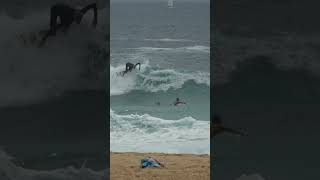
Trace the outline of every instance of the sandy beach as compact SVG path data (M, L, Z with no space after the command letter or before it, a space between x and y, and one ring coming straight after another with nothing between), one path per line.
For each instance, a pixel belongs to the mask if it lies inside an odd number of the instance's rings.
M153 153L118 153L112 152L110 158L110 179L113 180L210 180L210 156L208 155L175 154ZM140 160L145 156L150 156L158 160L166 166L163 168L154 168L140 169Z

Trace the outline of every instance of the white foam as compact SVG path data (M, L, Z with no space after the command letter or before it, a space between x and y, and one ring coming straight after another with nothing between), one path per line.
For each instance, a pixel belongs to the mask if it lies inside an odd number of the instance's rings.
M182 87L185 83L189 81L193 81L199 84L204 84L210 87L210 74L206 72L193 72L187 73L181 72L171 69L161 69L150 66L148 62L146 62L141 65L141 71L135 70L123 76L117 74L124 70L125 66L124 64L119 65L110 67L110 95L119 95L127 93L133 90L142 90L148 92L153 92L166 91L170 89L178 89Z
M190 117L186 117L176 120L166 120L146 114L140 115L136 114L122 115L116 114L114 111L110 110L111 130L110 135L110 145L111 151L122 152L126 152L130 151L137 152L151 152L174 153L183 153L206 154L210 154L210 139L209 135L210 131L210 126L208 121L200 121Z
M49 28L49 19L47 11L42 12L38 12L28 16L21 20L13 19L5 15L0 15L0 21L5 24L0 30L0 52L1 56L0 67L0 106L19 104L32 103L39 100L42 100L48 97L57 95L62 92L71 89L79 89L96 88L98 83L91 81L86 77L82 75L88 71L88 64L90 60L90 54L92 54L95 48L104 48L105 44L105 25L106 13L102 9L99 13L99 24L96 29L90 28L92 16L85 16L83 22L79 25L73 24L67 33L63 33L59 32L55 37L49 38L45 47L39 48L32 46L24 46L21 42L18 37L21 34L33 32L38 32Z

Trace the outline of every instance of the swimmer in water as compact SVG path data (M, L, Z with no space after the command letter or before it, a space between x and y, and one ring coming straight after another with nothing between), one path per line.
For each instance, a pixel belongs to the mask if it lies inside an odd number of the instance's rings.
M228 133L234 134L235 135L246 136L246 134L242 132L229 128L227 128L223 126L222 127L222 122L220 118L220 116L216 115L214 115L214 117L212 121L211 133L211 137L213 137L219 134L227 132Z
M182 104L187 104L184 102L180 101L179 97L178 99L177 97L175 103L174 101L174 106L175 106Z

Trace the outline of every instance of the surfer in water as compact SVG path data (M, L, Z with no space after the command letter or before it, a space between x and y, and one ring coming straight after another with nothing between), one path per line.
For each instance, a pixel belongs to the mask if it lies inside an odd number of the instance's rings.
M141 64L139 63L133 64L128 62L127 64L126 62L126 67L125 71L122 71L122 76L123 76L127 73L132 71L132 69L135 69L138 64L139 66L139 71L141 67Z
M92 3L81 9L77 9L69 6L68 5L59 3L52 6L50 10L50 30L48 30L42 39L40 43L40 46L44 45L44 44L49 36L55 36L58 29L62 29L63 32L66 32L72 23L75 22L79 25L81 21L83 16L88 10L92 9L94 13L94 18L92 23L93 27L96 27L97 23L97 7L96 3ZM60 20L60 23L56 22L58 21L58 16Z
M230 133L235 135L246 136L246 134L242 132L229 128L224 127L222 126L222 122L220 118L220 116L216 115L214 115L214 117L212 121L211 136L212 137L216 136L217 135L225 132Z
M177 97L174 103L174 107L175 106L182 104L187 104L184 102L180 101L179 97L178 99Z

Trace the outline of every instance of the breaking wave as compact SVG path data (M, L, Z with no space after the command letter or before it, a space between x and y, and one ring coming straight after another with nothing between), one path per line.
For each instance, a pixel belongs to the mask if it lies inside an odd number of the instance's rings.
M197 84L204 84L210 87L210 74L206 72L179 72L173 69L163 69L156 67L150 66L148 62L141 65L141 71L132 71L131 73L124 76L119 75L125 66L124 64L116 66L110 66L110 95L119 95L123 94L128 93L133 90L140 90L148 92L166 91L170 89L178 89L182 87L185 83L189 81L193 81Z
M49 28L48 21L49 19L47 11L34 13L21 19L12 18L6 15L0 15L0 20L5 25L0 31L0 52L1 56L0 69L0 82L1 86L0 93L0 106L14 105L19 104L27 104L46 99L50 97L54 97L68 90L87 89L101 89L101 79L103 79L104 64L108 54L105 45L105 32L106 34L105 24L106 14L104 9L99 12L99 23L96 29L92 28L90 23L92 17L88 14L80 25L72 25L67 33L58 32L56 36L48 39L47 43L43 48L38 48L35 43L33 44L32 34L36 34L40 31L45 30ZM22 37L28 37L25 42Z
M115 113L113 110L110 110L110 141L111 151L127 151L129 150L139 152L156 152L179 153L209 154L210 145L209 132L209 121L203 121L195 119L191 117L186 117L175 120L168 120L152 116L148 114L129 114L123 115Z

